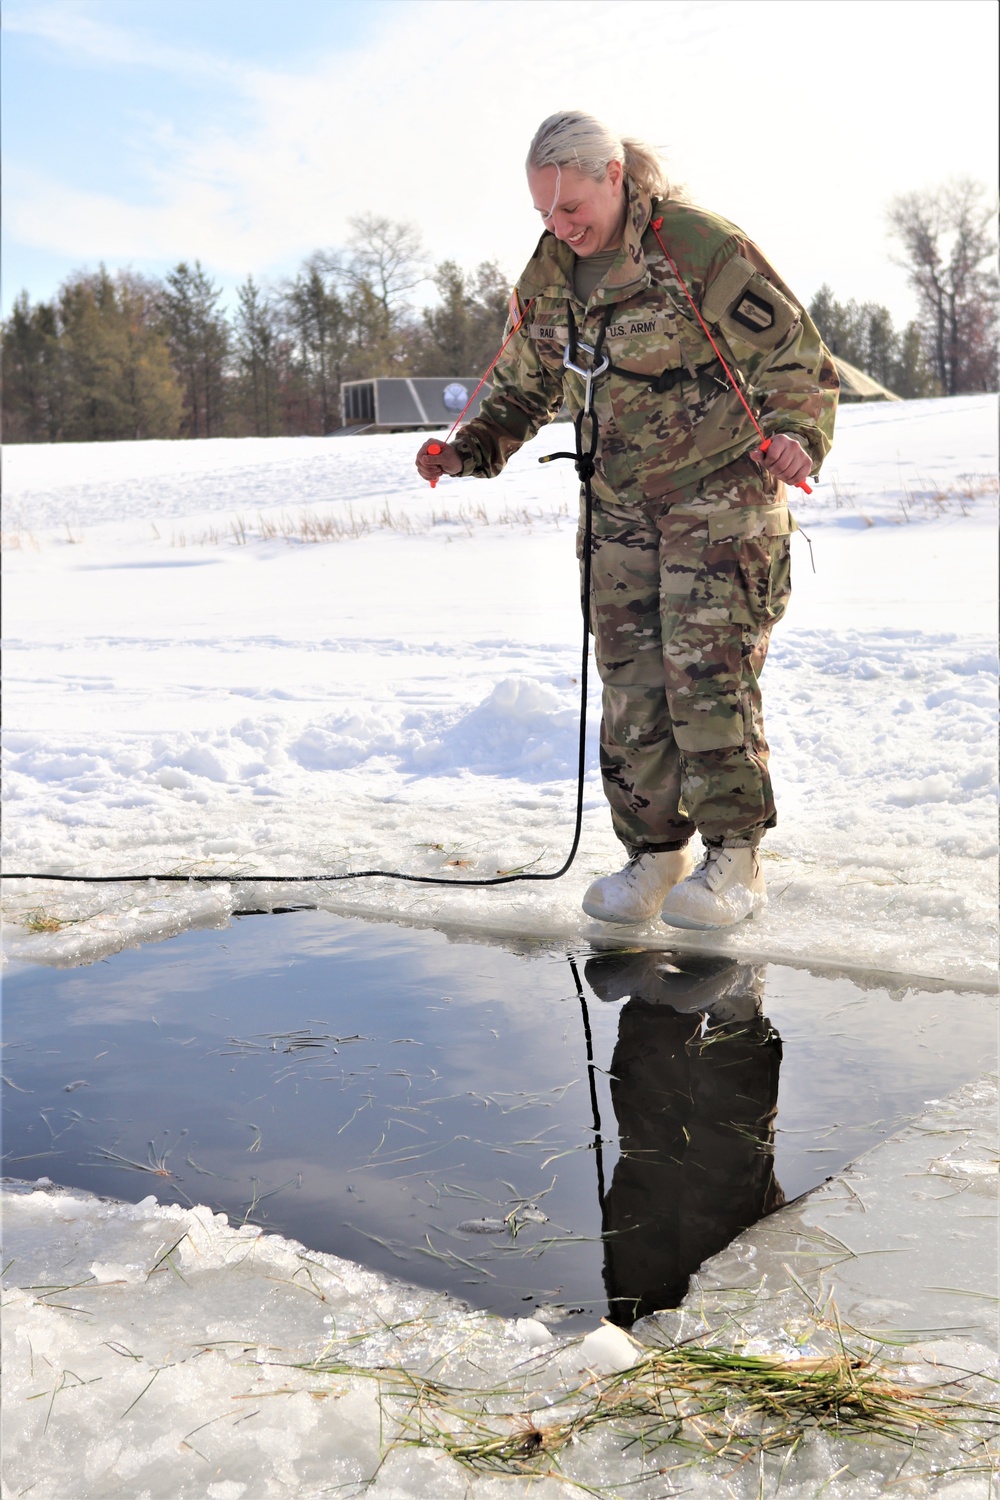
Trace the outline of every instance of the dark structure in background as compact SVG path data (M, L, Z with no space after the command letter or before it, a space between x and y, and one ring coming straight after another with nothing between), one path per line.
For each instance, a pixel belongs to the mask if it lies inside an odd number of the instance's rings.
M610 1087L619 1130L621 1154L601 1206L605 1248L604 1275L611 1320L627 1328L638 1318L679 1304L697 1267L785 1200L773 1172L773 1141L782 1048L780 1038L761 1011L766 968L732 960L655 952L620 952L592 957L585 965L585 978L601 1001L629 999L621 1011L618 1040L611 1065Z
M345 382L341 389L343 432L407 430L412 429L450 427L466 405L479 382L478 376L466 377L383 377ZM488 382L477 394L467 414L467 418L475 416L490 388Z

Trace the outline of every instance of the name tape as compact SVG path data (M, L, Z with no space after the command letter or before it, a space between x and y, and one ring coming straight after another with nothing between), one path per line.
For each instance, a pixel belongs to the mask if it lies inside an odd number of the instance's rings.
M677 318L653 317L628 319L608 324L606 331L606 339L625 339L637 336L650 335L674 330ZM530 324L527 331L530 337L541 340L564 343L568 340L568 329L566 324L543 323L538 322Z

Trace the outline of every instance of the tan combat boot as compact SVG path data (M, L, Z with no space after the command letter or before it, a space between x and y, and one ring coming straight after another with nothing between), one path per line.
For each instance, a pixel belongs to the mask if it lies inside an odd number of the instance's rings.
M583 910L590 916L603 921L624 924L642 923L657 915L668 892L693 869L693 857L687 847L678 850L644 853L632 856L624 868L615 874L599 878L590 885L582 901Z
M725 847L709 846L698 869L670 892L662 908L662 920L672 926L690 929L714 929L732 926L766 906L767 897L759 850L747 847Z

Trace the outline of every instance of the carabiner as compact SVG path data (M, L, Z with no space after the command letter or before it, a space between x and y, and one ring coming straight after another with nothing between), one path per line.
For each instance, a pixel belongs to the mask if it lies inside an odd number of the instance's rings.
M580 376L585 381L585 396L582 410L585 415L589 415L591 409L593 381L600 377L610 366L610 357L606 354L602 354L600 364L586 369L576 364L571 356L570 344L568 342L563 357L563 365L565 369ZM578 350L583 350L593 359L595 352L594 347L580 340L576 340L574 353Z

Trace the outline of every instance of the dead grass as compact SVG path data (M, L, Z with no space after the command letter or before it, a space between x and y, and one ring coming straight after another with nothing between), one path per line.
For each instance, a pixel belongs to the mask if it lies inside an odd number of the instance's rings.
M306 510L276 516L259 513L254 522L241 515L233 516L227 525L213 526L191 536L175 531L171 537L171 546L235 544L246 545L252 541L283 541L294 544L314 544L354 540L378 532L390 531L404 535L427 535L439 529L448 529L457 534L472 535L474 530L490 526L527 527L559 523L569 518L569 505L565 503L557 507L533 509L525 506L507 507L492 517L483 504L461 505L456 510L444 509L417 515L402 511L396 513L387 503L379 510L367 513L356 511L352 505L340 506L328 513Z
M86 920L86 917L61 917L40 908L29 912L19 919L14 919L17 923L28 931L34 933L53 933L61 931L65 927Z
M965 516L972 515L979 501L996 498L1000 490L1000 478L995 475L964 475L955 485L945 488L934 485L918 476L918 487L912 489L904 483L902 487L903 493L898 502L902 520L909 524L914 514L939 515L957 512Z
M40 545L36 536L31 532L21 529L13 529L0 532L0 550L8 551L19 550L27 550L40 551Z
M949 514L972 515L982 508L983 501L995 501L1000 491L1000 480L993 474L972 474L959 476L953 484L940 486L918 474L914 482L908 482L901 474L895 512L884 517L891 524L909 524L918 519ZM828 486L812 497L810 505L826 509L854 511L862 523L870 528L878 522L859 508L859 496L854 486L844 485L835 477Z
M544 1390L544 1361L535 1361L533 1372L488 1388L467 1388L400 1368L358 1366L332 1348L302 1370L329 1376L357 1375L377 1381L386 1429L396 1431L388 1447L421 1447L449 1457L473 1473L556 1477L577 1484L560 1470L561 1458L581 1439L604 1432L620 1441L623 1458L642 1457L646 1476L669 1474L714 1458L742 1465L775 1451L794 1450L815 1434L895 1444L913 1454L933 1435L969 1436L971 1450L961 1458L962 1472L978 1472L990 1463L981 1428L1000 1429L999 1408L971 1400L953 1380L936 1385L908 1385L872 1353L846 1347L837 1324L839 1345L828 1355L791 1360L751 1356L702 1340L649 1348L636 1345L636 1363L622 1372L602 1375L584 1370L582 1382Z

